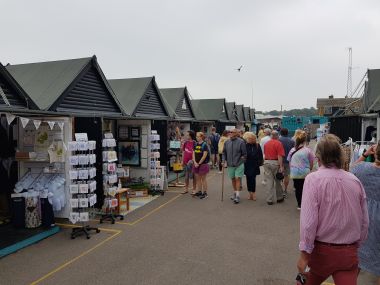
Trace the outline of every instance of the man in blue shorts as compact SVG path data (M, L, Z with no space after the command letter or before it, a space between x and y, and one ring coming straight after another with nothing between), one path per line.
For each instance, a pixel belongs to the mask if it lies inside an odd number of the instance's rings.
M236 204L240 203L240 186L241 182L240 178L244 176L244 163L246 159L247 154L245 141L239 137L239 130L233 129L231 131L231 135L230 139L225 142L223 153L223 162L227 165L228 175L231 180L232 178L232 185L234 190L234 194L231 198L234 202Z

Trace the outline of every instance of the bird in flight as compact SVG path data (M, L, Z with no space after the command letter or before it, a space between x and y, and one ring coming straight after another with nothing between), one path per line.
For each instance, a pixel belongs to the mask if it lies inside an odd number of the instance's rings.
M240 72L243 66L242 64L240 67L236 69L239 73Z

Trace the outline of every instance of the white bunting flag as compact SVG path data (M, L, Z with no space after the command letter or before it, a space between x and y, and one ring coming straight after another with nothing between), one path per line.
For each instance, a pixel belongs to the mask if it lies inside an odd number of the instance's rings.
M8 113L6 113L6 118L9 126L11 124L16 117L15 115Z
M49 121L47 122L50 128L50 130L53 130L55 123L54 121Z
M40 120L33 120L34 125L36 129L37 130L38 130L40 126L42 121Z
M20 118L22 125L22 127L25 128L28 123L30 119L21 117Z
M60 129L63 130L64 122L57 122Z

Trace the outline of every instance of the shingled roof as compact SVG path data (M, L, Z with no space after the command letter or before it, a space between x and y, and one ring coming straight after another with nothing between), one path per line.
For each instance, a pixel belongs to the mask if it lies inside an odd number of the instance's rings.
M188 92L187 87L181 87L179 88L170 88L160 89L162 95L164 100L167 105L167 108L169 112L170 117L180 119L189 119L191 120L195 118Z
M252 122L255 118L254 119L255 113L253 108L250 108L250 119Z
M37 106L40 110L51 111L64 111L85 113L110 114L122 114L122 110L115 96L97 62L96 56L91 57L54 61L12 65L8 65L6 68Z
M250 108L248 107L244 107L243 110L244 114L244 118L246 122L250 122L252 121L250 115Z
M226 109L229 121L235 122L238 120L237 109L236 111L236 106L235 102L226 102Z
M195 117L197 120L202 121L228 121L228 117L227 115L225 103L225 99L192 99L191 102L194 111Z
M154 75L151 77L134 78L116 79L112 79L108 80L117 97L126 113L138 117L150 117L154 118L161 117L166 117L170 114L167 109L161 93L156 83Z
M246 121L244 116L244 112L243 110L244 106L242 105L236 105L237 116L239 121L242 122Z
M4 66L0 62L0 107L6 109L12 110L21 109L39 109L31 99L21 87L14 79Z

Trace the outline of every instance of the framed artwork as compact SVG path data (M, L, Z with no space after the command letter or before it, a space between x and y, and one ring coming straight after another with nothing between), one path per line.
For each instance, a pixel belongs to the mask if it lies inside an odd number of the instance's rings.
M129 127L127 126L119 126L118 133L118 138L121 139L128 139L129 137Z
M118 145L118 153L119 161L122 165L139 166L141 165L140 148L140 142L138 141L120 141Z
M130 138L133 139L139 139L140 135L140 127L131 127L130 130Z

